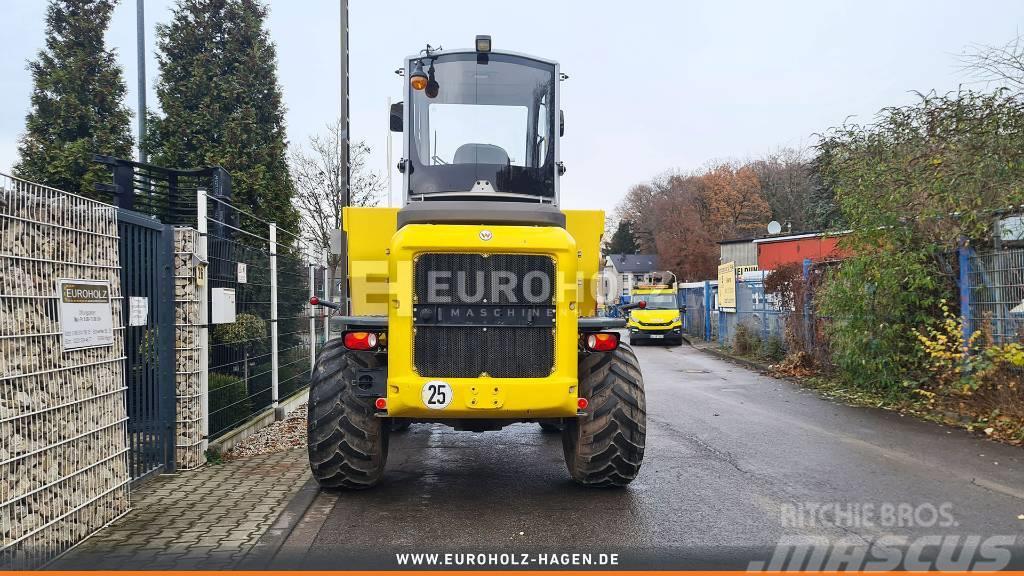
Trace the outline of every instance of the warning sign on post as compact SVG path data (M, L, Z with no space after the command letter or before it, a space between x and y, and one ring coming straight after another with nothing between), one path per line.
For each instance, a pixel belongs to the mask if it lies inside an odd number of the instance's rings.
M77 280L71 279L58 279L59 303L59 318L62 337L62 345L64 351L94 347L110 346L114 343L110 285L108 281Z

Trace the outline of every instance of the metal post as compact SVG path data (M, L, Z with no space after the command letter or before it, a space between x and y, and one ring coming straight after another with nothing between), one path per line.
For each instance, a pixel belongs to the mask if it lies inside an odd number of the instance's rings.
M310 372L314 371L316 356L316 349L317 339L316 328L315 309L312 304L308 304L309 310L309 326L310 346L309 350L310 364ZM308 267L309 295L311 299L316 296L315 283L315 265L310 263Z
M341 163L340 172L343 179L341 186L342 196L341 200L342 212L349 204L350 199L349 116L349 19L348 0L340 0L340 121L342 129L340 141L340 159ZM339 271L339 301L343 315L348 313L348 301L349 295L347 275L347 236L342 225L341 236L341 256L338 267Z
M807 353L812 351L814 343L814 335L813 324L810 316L812 292L810 288L810 272L812 263L810 259L804 258L802 273L804 285L804 294L802 310L802 323L804 334L804 344L807 348Z
M709 343L711 339L711 303L712 299L710 281L704 281L704 340Z
M128 210L134 210L135 186L134 182L135 178L135 168L132 164L118 161L114 166L112 172L114 183L116 190L116 202L118 207Z
M330 313L326 310L322 310L324 343L326 344L330 339L329 319ZM330 276L328 268L329 264L326 264L321 270L325 295L329 289L329 280Z
M282 420L284 415L278 410L279 404L279 369L278 336L278 289L277 266L277 230L276 223L271 222L269 226L270 256L270 299L272 363L272 404L277 420Z
M204 453L208 447L209 429L209 369L209 290L210 278L208 273L202 286L197 286L199 313L199 323L200 331L199 336L200 354L199 363L200 377L202 449ZM199 258L203 261L208 261L208 250L207 193L206 189L197 189L197 217L198 245L196 249Z
M144 146L147 131L146 126L146 72L145 29L144 0L137 0L137 49L138 71L138 152L139 162L147 163L147 156Z
M761 271L762 276L761 281L761 295L760 295L762 310L762 346L767 343L768 337L768 322L767 299L767 293L764 286L765 276L765 272Z
M724 311L719 300L718 311L718 336L717 340L720 346L724 343L725 334L727 329L727 315Z
M962 336L965 347L966 346L973 331L973 322L971 312L970 266L970 250L965 241L958 247L959 275L958 281L959 287L960 307L962 326Z
M392 147L392 132L389 125L389 128L387 132L386 143L387 148L386 153L386 167L388 199L388 208L392 207ZM392 104L392 100L389 96L387 101L389 117Z
M164 224L160 233L157 261L159 281L156 291L154 318L157 322L158 346L158 366L160 418L164 427L165 437L163 462L164 466L164 473L173 473L176 469L176 381L175 356L176 352L175 343L175 310L174 229L172 225Z

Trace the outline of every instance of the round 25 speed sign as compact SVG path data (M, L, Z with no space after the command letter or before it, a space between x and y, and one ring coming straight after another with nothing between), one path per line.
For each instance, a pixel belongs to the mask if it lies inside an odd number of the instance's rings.
M448 383L440 380L432 380L425 383L422 388L421 397L425 406L431 409L443 409L449 406L453 397L452 389Z

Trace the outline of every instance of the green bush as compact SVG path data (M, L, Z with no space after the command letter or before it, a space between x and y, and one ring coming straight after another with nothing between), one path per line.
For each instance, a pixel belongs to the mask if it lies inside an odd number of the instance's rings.
M772 362L779 362L785 357L786 351L784 342L780 337L774 336L770 336L767 340L763 341L760 352L760 356L765 359Z
M756 327L744 322L737 323L732 343L733 352L743 356L751 355L761 350L761 340L758 331Z
M215 343L226 344L243 343L248 347L256 348L266 340L268 335L265 321L250 313L237 314L235 322L215 325L212 331L212 336Z
M813 299L817 314L825 318L832 360L850 386L902 397L928 382L925 359L913 332L942 321L941 300L957 302L956 249L964 244L986 245L990 241L993 210L1022 203L1024 194L1024 99L1002 91L989 94L962 92L943 96L924 94L916 105L882 110L872 125L844 125L825 133L818 147L822 178L832 190L851 232L843 237L840 246L853 255L829 271Z
M913 330L916 326L927 325L934 316L936 308L944 296L948 295L949 287L937 279L935 271L924 256L898 252L888 252L852 257L837 268L830 270L816 301L818 313L833 319L826 325L833 361L841 376L849 383L893 397L909 394L925 376L925 360L917 343Z
M210 430L211 434L215 434L232 425L247 419L252 413L252 400L247 398L248 394L246 381L242 378L234 375L215 372L209 372L209 390Z

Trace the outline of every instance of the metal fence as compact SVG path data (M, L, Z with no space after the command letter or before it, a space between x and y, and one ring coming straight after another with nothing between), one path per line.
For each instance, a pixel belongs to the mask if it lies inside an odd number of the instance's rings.
M209 265L210 323L208 353L208 435L211 439L224 435L308 386L318 340L324 333L316 320L323 317L308 304L310 296L317 293L317 277L322 287L326 270L320 263L322 258L299 237L232 205L225 199L206 195L209 217L200 213L199 229L206 232ZM218 309L224 297L234 297L234 321L224 318Z
M727 309L719 306L717 282L692 283L681 285L679 292L681 301L686 307L684 329L688 335L732 347L737 345L737 335L742 341L738 343L742 347L754 347L770 355L778 355L784 348L785 327L792 310L782 309L774 295L766 293L763 285L768 272L747 272L737 276L736 287L736 307Z
M97 183L97 192L101 199L116 205L120 208L154 216L163 223L175 226L196 227L198 212L197 193L201 188L217 198L230 198L232 191L232 178L226 170L217 166L194 169L170 168L108 156L96 155L93 160L111 170L111 183Z
M322 254L306 245L293 231L283 230L231 202L232 178L223 168L171 169L125 159L97 156L95 160L111 169L112 183L96 186L120 207L145 212L178 227L175 260L177 351L177 455L180 468L200 466L207 441L222 436L264 414L307 386L316 352L326 335L326 316L308 304L311 295L326 296ZM187 237L190 228L197 234L192 240ZM225 304L224 298L232 298L233 304ZM230 307L231 318L222 315Z
M122 317L127 319L124 329L125 374L127 389L126 399L131 477L135 482L155 474L174 471L175 399L174 389L175 335L173 248L173 229L153 218L119 209L117 215L118 222Z
M1024 249L1014 248L999 250L991 250L980 253L967 249L961 250L960 257L961 306L964 312L964 328L966 335L981 330L990 335L993 341L998 344L1024 341Z
M711 316L713 312L717 294L717 282L713 281L687 283L679 287L679 301L685 308L683 331L690 336L702 339L711 340Z
M116 208L74 195L0 174L0 567L34 567L48 561L128 511L129 482L123 317ZM107 284L114 342L96 346L64 350L57 279L101 282ZM106 315L101 303L96 313Z

